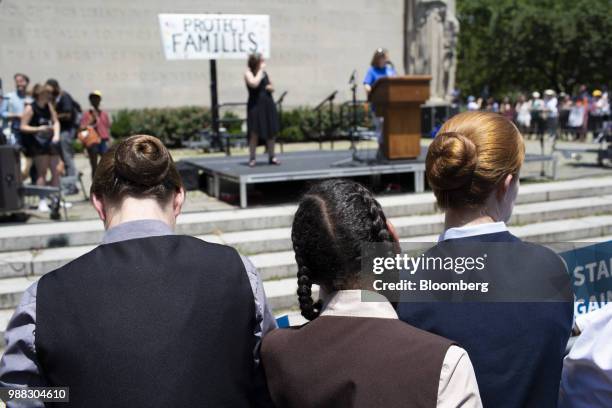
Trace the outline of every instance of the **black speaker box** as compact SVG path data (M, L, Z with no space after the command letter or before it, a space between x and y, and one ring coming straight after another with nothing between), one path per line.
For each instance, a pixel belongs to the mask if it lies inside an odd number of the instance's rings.
M18 149L11 146L0 146L0 212L7 212L21 210L23 206L22 198L19 191L21 184L20 158Z

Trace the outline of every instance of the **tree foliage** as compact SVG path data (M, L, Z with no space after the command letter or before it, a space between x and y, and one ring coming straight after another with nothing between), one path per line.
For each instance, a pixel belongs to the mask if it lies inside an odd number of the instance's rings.
M458 0L457 11L460 24L457 77L458 86L464 95L469 94L480 95L486 93L499 96L510 93L551 88L559 91L572 92L576 86L583 83L593 86L609 85L612 69L612 0Z

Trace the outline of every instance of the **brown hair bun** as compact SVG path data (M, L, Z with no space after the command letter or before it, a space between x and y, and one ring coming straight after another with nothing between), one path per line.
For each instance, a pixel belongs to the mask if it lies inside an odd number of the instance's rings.
M427 161L427 175L430 186L435 189L440 190L453 190L470 184L478 163L478 157L476 145L468 138L456 132L445 132L447 133L438 134L428 150Z
M173 163L172 159L168 151L158 138L146 135L137 135L128 138L123 142L119 144L114 152L115 166L115 172L117 176L136 184L150 187L162 183L167 176L170 167Z
M104 154L96 170L91 189L91 194L112 202L119 202L126 197L143 198L154 198L161 204L167 203L174 194L182 188L182 181L170 153L160 140L152 136L144 135L135 135L121 141Z
M437 199L439 207L443 209L482 206L499 183L509 175L517 177L524 160L525 150L523 138L514 124L500 114L489 112L464 112L453 117L444 123L428 150L426 161L426 173L427 179Z

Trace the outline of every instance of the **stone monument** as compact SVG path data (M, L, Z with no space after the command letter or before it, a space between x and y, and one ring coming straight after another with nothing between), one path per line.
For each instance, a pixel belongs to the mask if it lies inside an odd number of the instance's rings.
M456 57L456 48L459 28L459 24L455 14L455 0L406 0L405 7L406 28L405 39L405 61L406 73L416 75L423 74L432 75L429 104L442 104L450 102L455 85Z

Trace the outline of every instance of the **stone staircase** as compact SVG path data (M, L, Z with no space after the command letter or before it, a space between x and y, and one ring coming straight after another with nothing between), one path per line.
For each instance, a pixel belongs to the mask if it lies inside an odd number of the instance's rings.
M179 233L194 235L205 240L234 246L242 253L249 256L263 277L266 292L274 311L278 313L296 309L296 270L290 238L290 227L296 205L287 205L263 208L183 214L179 219L177 229ZM522 185L511 222L511 231L516 235L532 242L598 241L610 238L612 234L612 176L566 181L528 184ZM56 268L89 251L99 242L103 232L101 223L97 220L8 226L0 226L0 331L4 329L24 290L41 275ZM443 217L436 209L433 194L427 193L379 197L380 201L403 241L422 242L434 242L443 227ZM292 312L292 319L298 314Z

